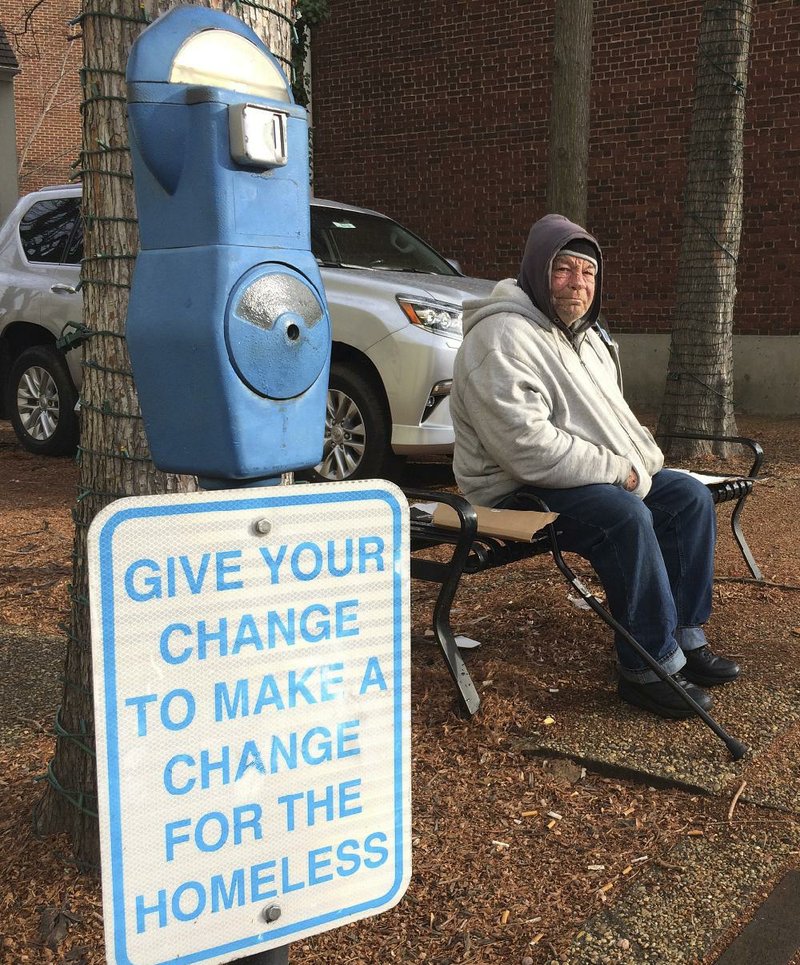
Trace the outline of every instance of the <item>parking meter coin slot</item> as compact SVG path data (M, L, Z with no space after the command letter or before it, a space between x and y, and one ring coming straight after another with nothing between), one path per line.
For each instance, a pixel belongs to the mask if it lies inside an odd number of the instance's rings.
M326 362L330 336L328 318L322 302L308 281L301 275L282 265L265 266L260 265L245 274L233 288L226 312L225 333L230 360L239 377L254 391L263 396L274 399L290 399L302 394L317 380Z
M287 163L287 116L283 113L253 104L238 104L229 106L229 132L231 157L244 166L267 168L283 166Z

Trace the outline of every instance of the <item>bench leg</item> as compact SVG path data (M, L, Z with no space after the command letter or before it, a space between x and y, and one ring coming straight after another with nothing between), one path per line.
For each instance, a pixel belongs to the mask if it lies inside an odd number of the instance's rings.
M749 569L755 580L762 582L764 577L755 561L741 527L740 518L742 512L744 508L744 504L749 494L745 493L737 502L732 513L731 520L731 524L733 535L745 560Z
M468 670L463 660L450 624L450 605L455 592L455 585L448 597L444 585L434 609L433 626L435 638L441 650L450 673L456 685L460 707L465 716L472 717L479 711L480 699Z
M480 699L468 670L464 662L451 626L450 610L458 588L471 543L471 536L462 533L455 547L449 565L437 568L436 580L442 584L433 610L433 627L434 637L443 655L449 672L456 686L460 710L465 717L472 717L479 711ZM414 571L412 562L412 576Z
M479 711L480 698L460 653L450 622L450 610L477 531L477 517L474 509L463 497L450 493L435 493L435 499L450 506L455 510L460 522L459 533L449 565L443 566L436 564L435 570L427 569L422 560L416 570L419 578L440 582L441 586L434 609L433 620L433 632L457 689L460 709L465 716L472 717ZM404 491L409 498L430 499L432 494L424 491L411 489ZM412 559L411 572L415 575L415 564Z

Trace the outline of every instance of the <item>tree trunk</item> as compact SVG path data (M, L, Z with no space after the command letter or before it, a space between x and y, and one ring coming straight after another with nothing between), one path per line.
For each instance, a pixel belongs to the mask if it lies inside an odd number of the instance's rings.
M146 25L175 3L133 0L86 0L81 20L84 46L83 148L81 158L86 252L82 266L85 323L92 335L84 347L81 423L79 490L76 504L72 599L62 701L56 719L57 741L54 758L49 767L47 788L38 808L37 823L42 832L68 831L79 866L96 869L99 865L86 538L91 519L107 504L121 496L194 490L195 479L160 473L151 464L131 373L124 332L130 282L138 243L126 119L125 69L131 44ZM270 10L235 0L206 4L238 15L254 29L286 67L290 60L290 0L273 0Z
M561 214L583 226L587 223L587 202L590 91L592 51L592 0L556 0L554 19L554 63L552 85L547 194L547 212Z
M702 9L694 102L689 149L677 296L664 401L658 428L660 434L683 430L732 435L736 433L733 392L733 314L743 209L743 132L747 70L753 8L748 0L706 0ZM669 452L682 456L709 450L709 445L695 442L669 446ZM724 455L725 446L715 448Z

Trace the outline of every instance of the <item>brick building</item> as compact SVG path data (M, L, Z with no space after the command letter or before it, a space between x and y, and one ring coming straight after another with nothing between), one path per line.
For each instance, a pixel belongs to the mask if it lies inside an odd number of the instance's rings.
M17 159L14 90L13 83L18 71L18 64L0 20L0 219L12 204L17 195L16 163Z
M442 252L461 261L466 272L492 278L514 274L528 227L544 210L554 0L402 0L331 0L331 19L315 33L313 51L316 194L382 209L432 241ZM627 392L638 402L660 403L679 249L682 198L701 1L595 0L588 226L601 238L606 256L606 312L626 355ZM747 102L744 221L736 309L736 398L741 409L766 412L800 412L800 320L794 288L800 271L798 176L800 172L800 4L795 0L761 0L755 6ZM80 41L70 21L80 13L80 0L0 0L0 101L0 218L20 193L69 178L80 147Z
M510 0L502 5L484 0L331 0L331 17L316 33L313 49L315 173L316 194L382 209L432 241L443 253L459 259L467 273L493 278L514 275L530 223L544 213L554 0ZM595 0L588 226L602 241L606 258L606 312L623 345L629 391L640 402L660 403L680 241L681 211L701 1ZM800 316L795 286L800 274L800 202L796 185L800 171L800 5L794 0L764 0L755 5L746 113L745 208L736 308L737 402L752 411L800 412Z
M38 6L31 0L0 0L0 26L19 71L6 82L13 86L13 103L0 106L0 123L6 152L0 154L0 178L7 192L0 195L0 218L10 207L5 194L23 194L47 184L61 183L69 179L80 149L81 127L79 108L81 98L80 73L82 50L77 28L68 23L80 13L80 0L47 0ZM12 144L16 147L16 158L10 158ZM10 133L17 130L12 142ZM0 75L0 88L4 86Z

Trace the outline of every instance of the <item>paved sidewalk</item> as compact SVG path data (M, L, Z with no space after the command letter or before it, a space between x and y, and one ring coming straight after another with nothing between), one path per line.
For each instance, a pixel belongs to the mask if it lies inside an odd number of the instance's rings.
M665 861L656 859L609 908L588 919L569 948L570 963L711 963L731 944L730 964L787 965L800 951L800 934L796 927L797 907L778 901L759 932L759 958L739 958L735 938L742 924L758 914L761 903L788 870L800 865L800 670L791 638L765 640L760 658L748 659L741 679L731 686L713 689L712 716L751 749L743 760L734 763L725 745L699 718L667 723L621 705L610 688L598 691L596 682L576 677L553 712L554 723L522 744L527 754L565 756L601 771L622 773L658 786L667 785L731 801L729 824L710 841L701 837L685 838ZM749 831L740 831L733 810L747 814ZM780 914L793 916L782 928Z

